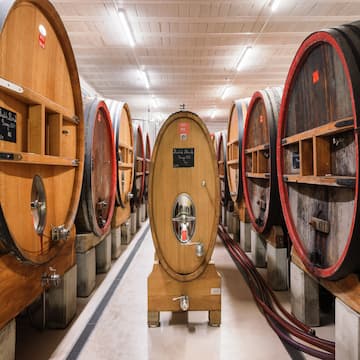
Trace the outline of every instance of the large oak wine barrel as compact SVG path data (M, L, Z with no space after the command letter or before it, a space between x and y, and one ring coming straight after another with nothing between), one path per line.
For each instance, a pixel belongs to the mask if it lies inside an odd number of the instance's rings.
M150 169L151 157L151 143L149 134L147 132L146 139L146 143L145 149L146 147L145 156L145 178L144 193L144 197L147 202L148 198L149 180Z
M287 76L279 122L277 147L278 177L282 208L289 234L297 253L308 270L316 276L331 279L338 279L352 272L360 270L360 256L359 165L359 146L358 132L360 116L360 22L314 33L304 40L297 52Z
M227 172L228 184L231 197L234 203L240 203L243 198L243 189L241 172L242 168L241 162L242 160L241 152L242 154L242 147L243 131L249 102L248 98L244 99L236 100L232 105L229 118L227 134L227 164L226 162Z
M4 253L11 252L19 259L28 262L38 264L46 263L56 256L68 238L75 219L81 190L83 167L84 148L83 141L84 132L82 100L77 68L69 39L60 18L54 8L48 1L20 0L15 1L3 0L0 4L0 117L0 251Z
M171 115L162 126L156 140L152 155L149 188L149 208L150 222L154 245L161 265L172 278L181 281L190 281L201 275L208 264L214 248L217 232L220 199L217 163L214 148L207 129L202 121L196 114L186 111L181 111Z
M86 124L85 133L85 160L83 181L80 201L76 221L76 228L78 233L87 233L92 232L98 236L101 236L107 233L110 227L115 203L117 169L114 140L111 120L109 112L105 102L97 98L88 98L84 100L84 119Z
M275 87L255 92L252 97L249 105L243 134L242 165L243 190L246 205L252 225L258 233L265 233L269 231L273 225L279 225L283 224L277 179L276 158L276 142L278 118L282 94L282 88Z
M228 184L227 173L227 162L226 153L227 135L222 132L219 135L217 145L217 154L218 168L220 180L220 192L221 202L222 206L227 207L230 200L231 203L231 198Z
M143 198L145 185L145 150L142 130L140 125L134 131L134 177L132 191L133 196L131 202L132 211L134 211L134 207L140 207Z
M132 191L134 172L134 142L132 122L130 111L128 105L122 102L107 99L105 102L109 110L112 122L117 163L117 174L116 197L116 206L124 208L130 202L129 195Z

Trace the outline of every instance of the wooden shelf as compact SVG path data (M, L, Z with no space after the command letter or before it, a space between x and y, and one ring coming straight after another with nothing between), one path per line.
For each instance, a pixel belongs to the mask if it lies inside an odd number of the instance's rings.
M250 148L245 149L245 154L250 154L254 152L259 151L268 150L269 148L269 144L263 144Z
M246 177L251 178L265 179L269 179L270 177L270 173L256 173L246 172Z
M21 101L26 104L33 105L44 105L47 112L54 113L58 113L63 115L64 120L77 124L79 123L79 119L73 112L66 108L58 104L46 97L30 89L16 85L24 91L18 92L4 86L0 86L0 91L1 91Z
M237 159L228 160L227 163L229 165L238 165L239 161L238 157Z
M314 137L324 136L331 135L353 129L354 127L353 121L353 117L349 117L342 119L329 123L325 125L314 128L282 139L282 145L285 146L298 142L302 140L310 139Z
M137 156L136 159L138 161L143 161L144 160L143 157L141 157Z
M239 143L238 139L234 139L236 140L232 140L231 142L227 142L227 146L233 145L234 144L238 144Z
M6 159L3 157L5 153L4 153L0 153L0 162L28 164L29 165L38 164L42 165L61 166L76 167L79 165L79 161L77 159L73 159L55 156L47 155L43 155L31 153L20 152L18 153L6 153L10 158Z
M133 149L133 147L125 143L121 142L119 142L118 145L120 148L125 148L132 151Z
M356 179L355 177L345 176L303 176L290 174L288 175L283 175L284 182L297 183L315 185L321 185L338 187L355 188Z
M219 159L218 164L224 164L224 160L220 160Z
M141 172L136 172L136 177L144 176L142 175L145 173Z
M120 161L118 161L118 167L122 168L123 169L131 169L133 168L133 164L128 163L124 163Z

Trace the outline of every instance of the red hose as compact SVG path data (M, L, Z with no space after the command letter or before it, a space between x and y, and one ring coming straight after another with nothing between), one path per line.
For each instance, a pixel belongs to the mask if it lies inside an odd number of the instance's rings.
M316 337L312 329L301 322L288 312L283 307L279 302L275 295L260 275L251 261L239 246L232 239L221 224L218 230L219 234L235 263L241 266L246 275L246 279L252 294L259 308L263 313L269 324L280 338L296 349L321 359L335 359L335 343L327 340ZM301 343L291 338L288 334L289 333L305 342L327 352L321 351ZM287 319L287 320L280 316L274 307L272 301L276 306Z
M275 312L263 301L260 298L256 293L256 291L253 286L254 286L250 280L249 284L252 294L256 301L261 307L264 311L264 312L270 316L279 324L289 332L295 336L301 339L310 343L315 346L322 347L327 351L331 352L334 348L333 343L329 344L324 344L322 340L316 337L308 335L307 333L304 333L300 330L290 325L286 320L281 317ZM233 252L233 249L229 250ZM242 259L237 259L240 260Z

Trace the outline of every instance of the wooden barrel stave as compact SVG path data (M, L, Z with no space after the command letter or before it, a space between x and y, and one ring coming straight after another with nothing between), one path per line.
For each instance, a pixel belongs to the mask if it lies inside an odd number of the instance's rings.
M20 259L38 264L46 262L55 257L66 240L52 241L52 228L63 226L67 234L74 223L81 187L84 150L82 145L83 131L83 120L82 103L77 69L70 43L63 25L53 6L46 1L23 1L2 1L1 10L7 9L0 25L1 30L0 47L1 51L0 76L3 84L11 83L9 87L0 86L0 107L16 114L16 138L0 140L1 165L0 180L0 203L3 221L0 230L1 247L3 252L11 251ZM46 206L45 226L42 233L37 233L33 222L35 210L30 207L32 186L34 177L41 178L42 192L45 192ZM40 23L47 31L44 48L40 46L37 35ZM54 60L58 66L54 72Z
M134 131L134 177L132 191L133 197L131 201L131 207L133 213L135 207L139 207L141 204L143 198L145 185L145 152L143 136L142 130L139 125Z
M235 101L231 107L228 125L227 135L227 146L226 155L228 160L227 163L227 174L229 190L233 202L239 204L243 198L243 189L241 172L242 168L241 162L242 160L241 152L242 154L242 143L244 127L249 101L251 99L241 99Z
M254 93L249 105L244 131L242 155L242 171L244 196L250 219L254 228L260 233L265 233L269 231L273 225L282 225L282 219L278 188L277 180L276 161L276 142L277 124L282 92L282 88L272 88L259 91Z
M221 132L218 139L217 150L217 157L218 165L220 180L220 184L221 204L226 208L231 200L231 198L228 184L227 167L227 159L226 152L227 136L225 132Z
M151 157L151 143L149 134L147 132L146 139L146 144L145 149L146 147L145 158L145 178L144 193L144 197L147 202L148 198L149 180L150 169Z
M181 111L171 115L163 125L158 135L153 150L149 186L149 216L155 249L161 265L171 277L179 281L189 281L193 280L202 274L209 262L215 245L219 215L220 192L216 154L207 129L201 120L196 114L186 111ZM202 242L204 247L204 254L201 258L196 256L194 246L183 246L177 239L174 233L171 215L173 211L174 202L180 193L186 193L190 195L195 206L196 219L195 232L191 242ZM174 167L174 149L185 149L194 148L194 167ZM179 128L184 125L189 130L185 141L180 137Z
M84 114L86 123L85 142L85 165L81 196L76 221L77 233L87 233L92 232L98 236L101 236L108 232L113 214L115 201L117 170L114 140L110 115L105 102L97 98L93 98L84 100Z
M360 251L360 246L357 238L360 230L358 209L358 188L357 181L359 164L358 149L358 139L353 129L358 127L360 110L359 97L360 90L359 41L360 37L355 25L347 25L312 34L301 45L293 62L288 75L280 117L279 138L277 146L278 156L280 194L286 222L290 237L298 254L310 272L316 276L332 279L337 279L360 269L360 262L356 254ZM306 106L294 113L295 103L300 97ZM291 162L294 153L299 153L299 167L295 169ZM314 161L306 160L305 153L312 154ZM306 83L302 79L307 73L311 79ZM321 119L317 119L315 114L322 114ZM316 98L317 102L311 101L310 97Z

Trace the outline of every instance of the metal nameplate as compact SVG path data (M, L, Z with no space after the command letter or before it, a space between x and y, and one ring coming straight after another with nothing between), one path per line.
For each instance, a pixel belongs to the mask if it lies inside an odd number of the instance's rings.
M173 148L173 168L185 168L194 167L194 148Z
M0 108L0 141L6 141L14 143L16 143L16 120L17 116L16 113L1 107Z

